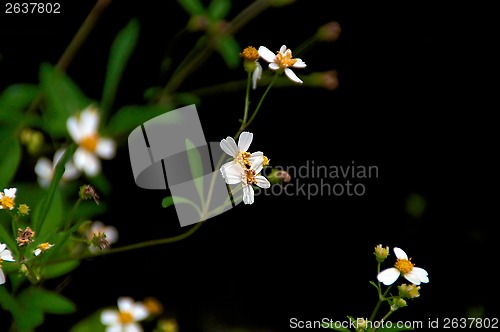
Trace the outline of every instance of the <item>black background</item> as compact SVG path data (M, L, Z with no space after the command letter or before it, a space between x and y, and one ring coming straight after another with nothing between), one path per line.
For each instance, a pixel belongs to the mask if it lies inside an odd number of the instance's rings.
M250 129L255 135L252 149L265 151L274 165L303 165L312 159L317 165L377 165L380 177L366 181L366 194L361 197L289 197L279 196L257 197L254 206L240 206L208 222L193 236L179 243L107 256L83 262L62 291L78 305L78 313L66 316L48 316L42 331L65 331L80 319L105 306L114 305L118 296L131 296L137 300L154 295L164 304L167 314L177 317L182 331L214 331L216 326L287 331L290 317L311 321L325 317L343 321L347 315L368 317L376 301L376 290L367 282L376 278L373 248L378 244L403 247L417 265L429 271L430 283L422 285L421 297L393 315L393 319L425 321L438 317L466 317L467 310L484 305L486 318L498 316L494 268L496 261L494 222L498 222L493 195L496 173L493 113L497 109L490 101L490 62L495 40L489 37L493 24L491 9L460 5L359 3L348 6L334 1L299 1L285 8L269 9L235 35L241 45L264 45L273 50L285 44L292 49L315 32L318 26L333 20L339 22L343 32L336 43L320 44L301 57L309 66L296 74L337 69L340 85L335 92L305 87L272 90L261 113ZM123 3L117 1L110 6L67 71L88 96L99 101L109 48L117 32L134 16L141 21L141 36L118 92L115 109L127 104L143 104L143 90L166 81L158 72L166 47L176 32L186 24L188 17L176 2L147 1ZM19 82L36 83L40 62L55 63L94 3L86 1L77 4L62 3L62 15L41 16L0 15L0 87ZM118 228L121 237L116 246L182 233L174 209L162 209L161 200L166 194L136 188L131 172L126 144L122 144L115 159L104 163L104 173L114 186L106 200L110 208L99 219ZM207 140L217 141L236 132L245 94L241 91L206 97L197 106ZM242 70L229 71L216 54L180 88L184 91L244 77ZM411 217L405 210L405 199L413 192L426 198L428 207L421 219ZM194 41L194 36L175 47L179 61ZM229 17L233 17L248 1L235 5Z

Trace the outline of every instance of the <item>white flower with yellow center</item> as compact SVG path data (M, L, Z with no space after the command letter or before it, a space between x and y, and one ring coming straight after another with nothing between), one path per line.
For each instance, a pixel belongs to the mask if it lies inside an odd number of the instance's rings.
M306 64L299 58L292 58L292 51L285 46L284 44L276 54L271 51L267 48L263 46L260 46L258 52L263 59L269 63L268 67L272 70L284 70L285 75L294 82L299 83L304 83L290 68L305 68Z
M1 268L3 260L4 261L14 261L14 259L10 250L6 249L6 244L0 243L0 285L5 283L6 279L5 280L5 276Z
M400 275L403 275L407 280L416 285L429 282L428 274L426 270L416 267L410 260L406 254L402 249L396 247L393 249L397 259L394 267L382 271L377 275L377 279L385 285L391 285L397 280Z
M41 157L37 162L35 166L35 172L38 177L38 182L41 187L46 188L50 183L53 177L55 168L64 154L65 149L58 149L55 153L52 161L45 157ZM79 176L79 171L71 161L68 161L65 166L65 170L62 176L61 180L66 181L73 180Z
M40 244L33 252L35 256L37 256L53 247L54 245L47 242Z
M101 314L101 323L106 326L106 332L142 332L143 328L138 322L148 317L149 313L146 307L140 302L135 302L131 297L120 297L117 302L118 306L118 310L108 309L103 310Z
M112 139L100 137L98 130L100 120L98 110L92 106L89 106L79 114L68 118L66 125L69 133L73 139L79 146L75 152L73 158L76 168L85 172L86 176L95 176L101 171L101 163L99 157L103 159L110 159L114 157L116 151L116 147L115 143Z
M242 183L243 195L243 202L246 204L253 204L254 200L254 192L253 185L257 185L258 187L266 189L270 187L270 182L263 176L259 174L263 167L262 159L255 158L249 168L243 167L239 164L235 164L231 167L226 168L225 173L225 180L227 184L237 184Z
M264 158L263 153L259 151L252 153L247 152L250 145L253 139L253 133L247 132L242 132L238 139L238 145L233 138L229 136L225 139L221 140L220 145L221 148L225 153L234 158L233 160L226 163L221 167L221 173L224 178L226 173L228 172L228 168L238 165L245 167L249 166L256 160L261 162L259 163L264 163Z
M15 205L15 201L17 188L5 188L3 192L0 192L0 209L13 210L13 209Z

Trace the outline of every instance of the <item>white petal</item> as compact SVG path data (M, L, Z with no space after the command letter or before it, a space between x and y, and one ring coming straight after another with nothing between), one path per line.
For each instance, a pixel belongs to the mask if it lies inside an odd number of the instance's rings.
M420 285L421 282L425 283L429 282L429 280L427 276L427 271L421 268L415 267L410 272L404 275L405 278L409 281L416 285Z
M260 46L258 50L259 55L266 61L268 62L272 62L275 60L276 56L276 54L271 51L266 47L264 46Z
M6 247L6 244L2 243L0 243L0 253L4 251Z
M256 61L256 66L252 74L252 88L255 90L257 87L257 81L261 79L262 74L263 70L262 67L258 61Z
M255 176L256 183L260 188L264 188L265 189L270 187L270 183L265 177L261 175L256 175L258 176Z
M239 150L237 145L236 144L236 143L232 137L228 136L226 139L222 139L220 143L220 146L223 151L227 154L233 157L234 157L238 154Z
M14 259L10 251L11 250L3 250L0 254L0 259L6 261L14 261Z
M98 140L96 147L96 151L95 151L97 155L104 159L111 159L115 156L116 150L116 145L114 141L114 140L107 138L102 138Z
M377 276L377 279L385 285L387 286L392 284L397 280L400 275L400 271L394 267L392 267L380 272Z
M105 332L124 332L123 330L124 328L119 321L118 323L114 324L116 325L106 327L106 328Z
M250 168L255 171L256 174L259 174L263 167L263 164L264 160L263 156L254 156L256 157L252 159L252 162Z
M262 163L263 161L263 153L261 151L257 151L257 152L252 153L250 157L249 156L248 160L250 163L250 164L254 163L254 161L258 158L262 158Z
M109 309L106 309L101 312L101 323L105 325L117 325L119 322L119 315L118 311Z
M75 116L71 116L71 117L67 119L66 126L69 133L73 140L77 143L79 143L82 137L83 137L81 131L80 133L79 124L77 119Z
M5 276L1 268L0 269L0 285L5 283L6 281Z
M89 176L94 176L98 174L100 170L101 166L99 159L91 153L79 147L75 152L74 157L74 161L75 165L78 169L82 170Z
M16 194L17 188L11 188L7 189L8 188L4 189L4 192L5 196L12 197L10 198L15 198L16 196Z
M303 81L299 78L298 77L290 68L285 68L285 74L288 78L297 83L303 83Z
M41 249L37 248L38 249L35 249L33 253L34 253L35 256L37 256L42 252Z
M149 311L147 309L143 304L139 303L135 303L135 304L131 310L131 313L134 318L135 321L140 321L144 319L149 315Z
M270 67L268 68L272 70L276 70L280 69L280 66L277 64L273 62L271 62L272 63L269 63L268 67Z
M116 228L112 226L107 226L105 229L104 233L106 234L106 240L111 244L117 242L117 241L119 237L118 232Z
M65 171L63 175L63 179L66 180L70 180L74 179L78 177L80 172L79 171L72 162L67 162L65 166Z
M119 297L117 301L119 311L122 312L128 312L132 309L134 305L134 301L132 298L128 297Z
M41 157L37 162L35 166L35 173L40 177L46 179L51 179L53 174L53 166L52 162L48 159L44 157Z
M241 151L246 152L252 142L253 138L253 133L247 132L242 132L239 137L238 142L239 151Z
M295 58L296 61L292 67L297 68L304 68L306 67L306 63L304 62L299 58Z
M241 182L242 180L242 176L243 170L241 166L237 164L233 163L231 166L227 167L224 169L221 168L221 172L224 179L227 184L237 184Z
M398 259L406 259L407 261L408 257L405 252L401 249L397 247L393 248L393 250L395 254Z
M98 112L94 107L90 106L85 109L80 115L80 131L83 137L88 136L94 135L98 131L99 121L99 116Z
M254 190L252 186L250 185L246 185L244 186L243 187L243 202L246 204L253 204L254 202Z
M280 49L280 53L285 53L287 49L286 45L282 45Z
M143 332L142 326L137 323L132 323L125 326L124 326L122 331L119 332Z

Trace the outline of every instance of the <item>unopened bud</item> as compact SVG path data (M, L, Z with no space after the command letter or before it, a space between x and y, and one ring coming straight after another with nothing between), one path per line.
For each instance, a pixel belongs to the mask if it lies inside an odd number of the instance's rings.
M399 295L402 298L409 298L411 299L416 298L420 296L419 292L420 286L417 286L413 284L408 285L406 284L401 284L403 285L399 286L398 285Z
M380 244L375 247L374 255L376 256L377 262L381 263L388 257L389 253L389 248L387 245L384 249L381 244Z
M318 28L317 32L317 36L319 40L327 42L332 42L337 40L341 32L341 28L339 23L334 21L332 21Z

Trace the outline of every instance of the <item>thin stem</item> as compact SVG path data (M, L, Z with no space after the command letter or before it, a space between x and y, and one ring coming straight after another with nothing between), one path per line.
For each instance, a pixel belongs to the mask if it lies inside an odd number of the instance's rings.
M243 118L243 122L241 123L245 124L247 121L248 115L248 111L250 103L249 97L250 95L250 89L252 81L252 74L250 73L248 73L246 89L245 100L244 113Z
M72 218L75 212L76 212L80 205L83 199L79 198L74 205L72 209L69 214L65 224L64 231L67 231L71 225Z
M248 121L243 123L235 136L235 139L253 122L259 111L262 105L262 104L268 93L276 81L277 77L278 77L278 73L276 72L274 77L263 94L257 106L252 115Z

